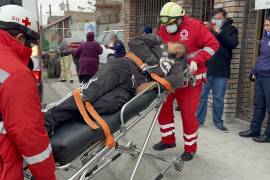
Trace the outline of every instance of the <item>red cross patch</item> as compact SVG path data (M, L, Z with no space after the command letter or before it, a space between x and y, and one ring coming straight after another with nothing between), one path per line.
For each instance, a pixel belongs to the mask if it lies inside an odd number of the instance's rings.
M189 32L185 29L181 31L180 34L180 35L182 39L186 39L187 38L189 33L187 33Z
M32 24L30 23L32 22L30 22L28 17L25 17L25 19L22 19L22 23L27 27Z

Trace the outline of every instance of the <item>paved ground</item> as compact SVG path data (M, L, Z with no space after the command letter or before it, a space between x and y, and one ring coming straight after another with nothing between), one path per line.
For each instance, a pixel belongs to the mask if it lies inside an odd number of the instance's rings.
M206 124L200 128L199 133L198 151L194 159L190 162L185 163L183 171L179 173L172 169L166 175L163 179L174 180L253 180L270 180L270 144L259 144L254 142L250 139L243 139L238 136L238 132L248 128L248 124L237 120L232 123L226 125L230 131L230 132L226 134L218 131L213 126L210 115ZM122 155L119 159L111 164L93 178L99 180L128 180L135 165L136 159L128 155ZM73 84L65 83L60 83L53 79L45 79L44 88L44 102L47 103L55 101L79 85L77 81ZM152 150L152 145L159 141L160 135L158 126L156 125L148 147L147 146L147 151L166 157L171 158L176 155L182 153L183 149L183 142L181 137L182 133L182 128L179 113L176 111L176 123L177 127L176 131L177 139L177 147L167 151L157 153ZM136 180L154 179L166 164L157 161L144 159L136 175ZM150 123L150 119L153 115L152 111L146 118L146 119L136 126L127 136L131 140L140 147L141 147ZM67 173L57 172L58 179L67 179Z

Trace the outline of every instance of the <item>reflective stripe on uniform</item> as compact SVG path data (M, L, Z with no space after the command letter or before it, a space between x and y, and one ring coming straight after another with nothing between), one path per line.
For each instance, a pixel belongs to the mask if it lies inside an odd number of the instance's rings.
M187 59L195 58L194 57L202 50L197 50L199 51L196 51L192 53L187 54L187 57L186 55Z
M0 68L0 84L4 83L7 78L8 78L10 74L4 70ZM0 126L0 134L6 134L6 129L5 131L4 125L1 117Z
M212 57L215 53L215 52L212 48L208 47L204 47L204 48L191 53L187 54L186 58L187 56L187 59L190 59L196 57L197 54L201 51L205 51L211 55Z
M161 129L166 129L170 128L175 127L174 123L169 123L171 124L161 125L160 126Z
M184 142L185 145L190 146L195 145L193 144L197 143L197 140L193 140L189 142L187 141Z
M49 157L52 152L52 148L50 143L47 148L42 152L36 155L28 157L23 155L23 158L25 162L29 165L30 165L34 164L39 163L45 160Z
M10 74L4 70L0 68L0 83L2 83L8 78Z
M184 134L184 136L186 139L190 139L194 138L199 134L196 132L190 135Z
M196 79L198 80L202 79L206 79L207 77L207 73L202 73L204 74L200 74L196 75Z
M162 134L162 137L166 137L174 134L175 130L172 130L164 133L160 133Z
M6 131L3 125L3 121L0 121L0 134L6 134Z
M208 47L204 47L202 50L208 52L212 57L215 53L215 52L212 48Z

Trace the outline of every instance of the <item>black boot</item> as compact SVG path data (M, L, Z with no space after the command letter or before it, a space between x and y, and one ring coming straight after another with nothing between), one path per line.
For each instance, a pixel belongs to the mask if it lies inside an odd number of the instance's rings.
M253 140L256 142L261 143L270 143L270 136L264 135L260 135L262 136L254 137L253 136Z
M191 153L185 152L181 155L181 159L184 161L189 161L193 159L195 153Z
M239 132L239 136L242 137L247 137L245 138L254 137L260 136L260 133L257 133L251 130L246 130L248 131Z
M176 144L170 144L172 145L163 144L160 140L160 142L154 145L153 148L153 149L157 151L161 151L165 150L169 148L173 148L176 147Z

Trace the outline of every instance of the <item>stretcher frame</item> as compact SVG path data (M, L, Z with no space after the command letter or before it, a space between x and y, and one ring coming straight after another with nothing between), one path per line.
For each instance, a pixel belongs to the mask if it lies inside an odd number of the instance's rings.
M179 156L169 159L146 153L145 149L148 144L151 135L153 131L154 127L157 122L158 116L161 110L162 105L165 100L167 93L161 89L161 87L158 83L154 83L148 87L140 93L133 98L127 103L122 107L120 117L121 125L119 131L115 133L115 139L117 146L111 149L105 145L103 141L96 142L92 145L83 153L79 157L82 164L82 168L78 168L72 165L75 160L67 164L63 165L57 165L56 168L57 170L66 171L76 171L68 180L88 180L92 178L99 172L109 164L118 158L124 153L127 153L138 158L130 179L133 180L143 157L149 158L162 161L168 163L168 166L161 171L155 179L157 180L162 179L164 175L170 168L174 167L174 169L180 172L183 169L184 163ZM122 138L137 124L150 112L155 109L156 110L155 114L147 133L142 149L140 150L130 141L124 145L119 145L118 141ZM135 119L125 122L124 117L124 113L128 106L133 102L144 94L156 88L157 90L157 95L154 101L150 105L149 107L142 112L139 113ZM30 180L29 172L26 171L25 174Z

